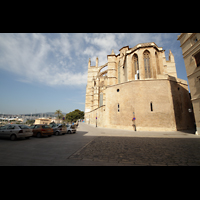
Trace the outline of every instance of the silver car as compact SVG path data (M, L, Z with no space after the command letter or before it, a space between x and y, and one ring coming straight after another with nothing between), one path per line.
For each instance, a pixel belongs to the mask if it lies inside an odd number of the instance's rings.
M76 129L75 129L74 125L68 124L66 125L67 129L67 133L71 134L72 133L76 133Z
M0 127L0 137L5 137L9 138L13 141L17 139L15 138L20 138L25 137L26 139L31 138L29 137L33 135L32 129L29 129L31 128L25 125L17 124L11 124L7 125Z

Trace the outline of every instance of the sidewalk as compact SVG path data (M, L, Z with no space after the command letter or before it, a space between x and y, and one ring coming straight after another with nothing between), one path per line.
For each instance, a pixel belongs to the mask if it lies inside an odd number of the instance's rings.
M173 131L135 131L120 129L116 129L100 127L97 127L94 125L89 124L81 123L81 127L83 128L87 128L88 133L84 135L87 136L104 136L123 137L150 137L169 138L200 138L200 136L194 134L195 132L195 130L191 130Z

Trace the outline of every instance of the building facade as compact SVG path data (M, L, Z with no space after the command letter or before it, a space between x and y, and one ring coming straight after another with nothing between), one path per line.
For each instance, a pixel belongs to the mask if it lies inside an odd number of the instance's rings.
M52 121L52 119L50 118L37 118L39 119L35 119L35 123L33 124L45 124L49 125Z
M175 62L174 57L171 51L169 51L169 60L166 60L165 55L165 50L153 43L141 43L132 48L128 46L122 47L119 54L115 55L114 51L109 55L107 57L108 62L102 66L98 66L98 58L96 58L96 65L91 67L91 61L89 58L88 67L88 76L86 89L85 110L85 123L92 124L103 127L124 129L136 131L172 131L193 128L194 122L193 113L189 113L187 109L191 109L191 103L189 95L187 81L177 78Z
M191 99L193 107L196 124L196 134L200 136L200 33L182 33L178 36L178 40L180 41L184 60L185 64L186 71L188 79L190 90L191 95Z

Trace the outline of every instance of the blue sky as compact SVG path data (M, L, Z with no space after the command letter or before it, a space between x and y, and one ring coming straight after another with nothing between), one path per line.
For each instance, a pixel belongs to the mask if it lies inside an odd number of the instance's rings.
M181 33L16 33L0 33L0 114L22 114L40 112L55 112L58 108L63 112L67 113L76 109L85 110L85 95L87 80L87 69L89 57L91 59L91 65L95 65L96 56L99 58L99 66L107 63L107 55L111 53L112 48L117 55L121 47L126 46L133 47L139 43L150 42L155 42L159 47L163 47L167 60L170 48L175 57L178 78L187 80L187 78L184 61L182 55L182 51L177 37Z

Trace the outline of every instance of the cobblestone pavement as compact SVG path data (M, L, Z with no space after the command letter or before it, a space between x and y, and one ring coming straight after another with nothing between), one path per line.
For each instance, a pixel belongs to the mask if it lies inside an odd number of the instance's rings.
M83 147L69 157L69 159L73 159L93 161L98 161L100 166L103 163L109 163L115 165L119 165L120 163L124 165L145 166L200 166L200 138L171 138L135 137L108 137L100 136L96 137Z
M93 126L82 123L81 122L78 128L76 134L64 134L66 135L39 138L31 137L29 140L25 139L19 139L15 141L11 141L7 139L0 138L0 166L124 166L128 165L133 166L164 166L169 165L200 166L200 136L194 135L193 131L171 132L136 132L117 129L97 128Z

